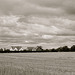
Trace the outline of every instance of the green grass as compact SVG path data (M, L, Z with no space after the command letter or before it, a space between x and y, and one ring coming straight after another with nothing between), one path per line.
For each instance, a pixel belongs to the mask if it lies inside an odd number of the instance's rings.
M54 53L4 53L2 54L1 52L0 57L0 75L75 75L75 53L71 52L56 52Z

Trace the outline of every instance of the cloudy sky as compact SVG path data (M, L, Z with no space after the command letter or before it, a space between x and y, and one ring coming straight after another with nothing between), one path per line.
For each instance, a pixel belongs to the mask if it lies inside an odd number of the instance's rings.
M44 47L42 48L51 48L56 47L54 48L61 46L63 46L68 45L66 46L71 46L75 44L75 0L0 0L0 48L3 47L3 48L5 47L7 48L11 46L12 45L20 45L24 47L31 46L35 46L40 45Z

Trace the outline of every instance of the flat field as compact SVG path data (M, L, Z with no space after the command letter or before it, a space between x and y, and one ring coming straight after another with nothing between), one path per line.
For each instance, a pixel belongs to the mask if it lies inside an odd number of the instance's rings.
M49 53L0 53L0 75L75 75L75 53L73 52L54 52Z

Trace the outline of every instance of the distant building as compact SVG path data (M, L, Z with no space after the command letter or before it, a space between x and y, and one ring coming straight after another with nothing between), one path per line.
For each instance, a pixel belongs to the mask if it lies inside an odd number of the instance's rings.
M11 46L10 52L11 51L22 51L23 50L22 46Z
M26 47L28 48L25 50L29 51L33 51L31 50L35 47Z
M25 49L21 48L20 47L19 51L23 51Z
M25 50L30 51L42 51L42 49L43 51L42 46L38 46L36 47L27 47L27 49Z
M42 51L42 49L43 51L42 46L38 46L36 47L35 47L31 50L34 51Z

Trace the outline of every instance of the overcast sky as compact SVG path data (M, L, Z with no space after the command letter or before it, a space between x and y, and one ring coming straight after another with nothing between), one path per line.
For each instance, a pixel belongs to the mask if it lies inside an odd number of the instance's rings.
M11 46L12 45L20 45L24 47L31 46L35 46L40 45L44 47L42 48L51 48L56 47L54 48L61 46L63 46L68 45L66 46L71 46L75 44L75 0L0 0L0 48L3 47L3 48L5 47L7 48Z

